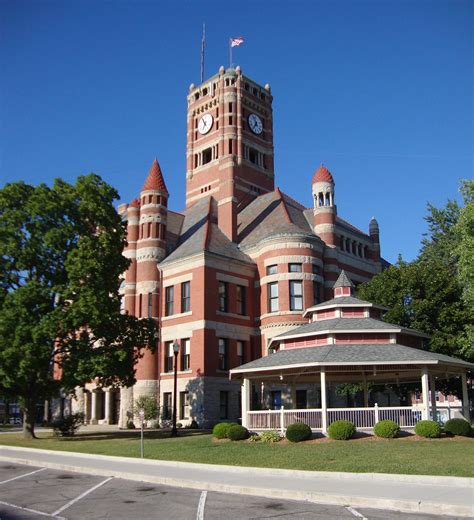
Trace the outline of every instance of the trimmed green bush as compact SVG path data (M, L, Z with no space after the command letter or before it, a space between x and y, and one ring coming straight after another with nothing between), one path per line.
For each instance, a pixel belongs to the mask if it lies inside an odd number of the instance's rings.
M234 441L238 441L247 439L249 436L249 431L245 427L236 424L229 427L227 431L227 436L230 440Z
M299 442L304 441L311 438L312 434L311 428L307 424L301 423L294 423L289 425L286 431L286 438L291 442Z
M422 420L416 423L415 429L415 433L420 436L427 438L436 438L440 437L441 429L440 425L436 421L428 420Z
M471 432L471 427L469 423L464 419L458 418L454 418L449 420L445 423L444 428L445 432L453 435L464 436L470 436Z
M331 439L340 440L347 440L353 437L356 431L356 427L351 421L345 420L337 420L330 424L328 428L328 434Z
M228 438L228 431L231 426L237 425L237 423L227 423L223 422L225 423L219 423L215 425L212 432L214 437L218 439L223 439Z
M52 422L51 425L53 427L54 435L59 436L67 437L74 436L79 427L83 424L84 420L84 413L74 413L59 419Z
M280 433L277 431L272 431L266 431L261 433L260 436L261 441L269 443L275 443L280 441L281 439Z
M374 429L374 433L377 437L388 438L394 438L398 437L400 430L400 426L396 422L389 420L382 420L375 425Z

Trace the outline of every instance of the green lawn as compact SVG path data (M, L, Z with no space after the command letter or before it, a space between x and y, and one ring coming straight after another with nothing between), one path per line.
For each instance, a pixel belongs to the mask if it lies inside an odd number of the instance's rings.
M474 442L474 438L461 438L426 440L401 439L387 440L364 439L347 441L310 442L297 444L283 443L274 444L222 441L213 441L211 435L202 433L182 434L177 438L170 438L159 432L145 432L145 458L153 459L215 464L326 471L369 472L436 475L474 477L474 471ZM23 440L20 434L1 434L0 445L31 447L46 449L131 457L138 457L140 452L139 431L101 434L79 434L73 439L54 438L51 434L39 433L40 439L29 441Z

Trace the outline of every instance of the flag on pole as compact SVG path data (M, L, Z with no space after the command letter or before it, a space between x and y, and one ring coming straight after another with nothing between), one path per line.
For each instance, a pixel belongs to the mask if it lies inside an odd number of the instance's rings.
M244 44L244 39L245 38L241 37L230 38L231 46L232 47L240 46L243 42Z

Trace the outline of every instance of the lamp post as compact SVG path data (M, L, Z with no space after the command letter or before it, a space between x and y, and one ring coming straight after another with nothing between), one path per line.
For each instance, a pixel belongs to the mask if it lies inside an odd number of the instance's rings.
M176 339L173 344L174 362L174 384L173 407L173 422L172 426L171 437L176 437L177 435L176 419L177 413L177 368L178 356L180 345Z

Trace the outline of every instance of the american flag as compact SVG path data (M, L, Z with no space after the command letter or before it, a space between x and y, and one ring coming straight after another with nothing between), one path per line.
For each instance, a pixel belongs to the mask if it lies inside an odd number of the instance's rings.
M230 39L231 43L231 47L239 46L240 45L244 42L244 38L242 37L235 37Z

